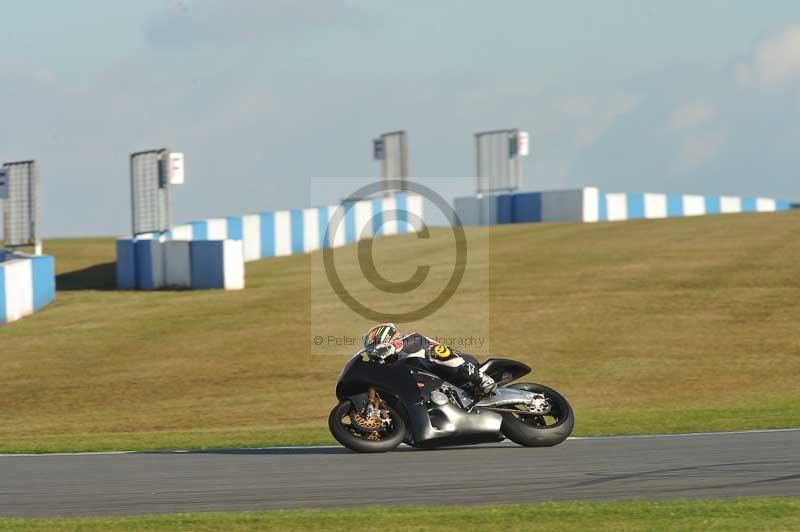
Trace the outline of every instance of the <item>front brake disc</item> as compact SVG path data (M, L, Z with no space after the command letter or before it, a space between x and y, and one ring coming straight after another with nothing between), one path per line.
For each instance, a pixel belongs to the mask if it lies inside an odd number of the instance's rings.
M359 413L355 413L351 418L355 427L361 432L368 433L370 434L376 432L382 428L383 422L379 416L375 416L371 418L367 418Z

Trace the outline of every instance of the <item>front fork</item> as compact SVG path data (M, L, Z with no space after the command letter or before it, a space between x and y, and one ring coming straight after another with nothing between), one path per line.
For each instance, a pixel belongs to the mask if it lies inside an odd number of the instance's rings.
M380 406L380 400L377 393L376 389L371 386L368 389L368 399L371 405L377 408Z
M380 405L381 401L375 388L371 386L368 389L368 402L366 411L367 419L369 419L376 415L380 415Z

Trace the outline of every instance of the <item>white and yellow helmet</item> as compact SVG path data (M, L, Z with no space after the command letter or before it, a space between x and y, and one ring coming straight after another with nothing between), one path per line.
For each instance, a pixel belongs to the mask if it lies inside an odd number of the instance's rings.
M394 324L389 323L373 326L363 337L363 344L365 348L373 348L378 345L390 342L398 336L399 334L398 330Z

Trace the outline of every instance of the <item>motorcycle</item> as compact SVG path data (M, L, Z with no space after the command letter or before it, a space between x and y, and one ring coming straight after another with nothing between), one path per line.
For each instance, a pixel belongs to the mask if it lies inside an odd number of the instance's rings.
M499 442L507 438L520 445L528 447L550 447L562 442L571 434L574 424L573 410L565 398L555 390L537 383L511 383L533 371L526 364L512 360L491 357L480 366L481 370L496 381L496 388L487 396L476 398L465 390L445 381L433 373L426 358L385 356L373 350L361 349L346 365L336 384L336 395L339 401L329 415L329 430L336 440L353 451L366 453L391 451L403 443L419 448Z

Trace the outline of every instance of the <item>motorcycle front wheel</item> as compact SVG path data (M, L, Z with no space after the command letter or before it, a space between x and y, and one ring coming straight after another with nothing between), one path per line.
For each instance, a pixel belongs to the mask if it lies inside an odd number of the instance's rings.
M398 413L388 405L384 407L389 413L391 420L388 426L372 431L365 429L365 419L357 417L360 415L351 401L346 400L339 403L330 413L328 422L330 431L336 440L344 446L354 451L362 453L378 453L392 451L402 442L406 431L405 423Z
M551 406L550 411L545 415L528 414L523 404L517 407L520 411L512 413L504 412L502 416L501 432L508 438L519 445L530 447L550 447L562 443L572 432L575 420L573 410L565 398L558 392L548 387L534 383L518 383L509 387L545 395Z

